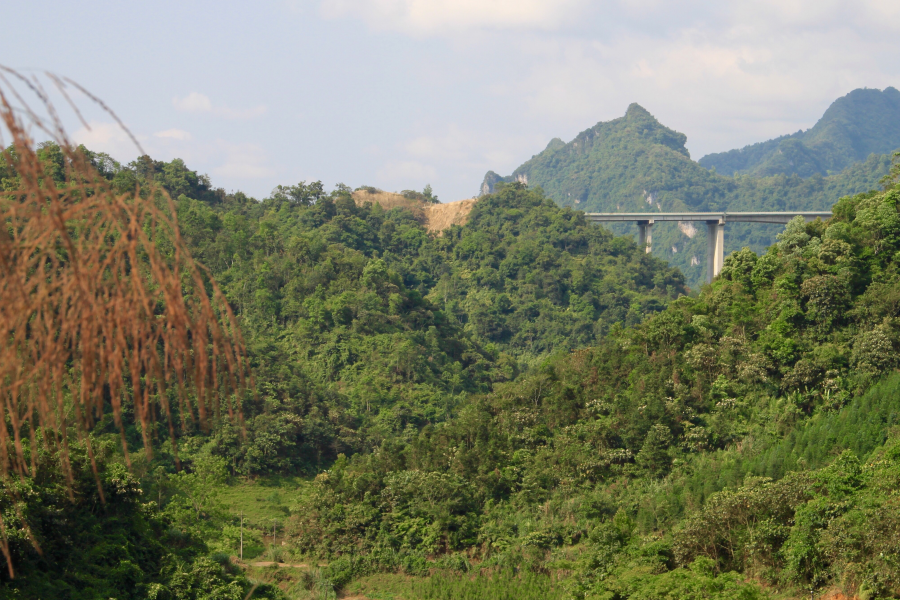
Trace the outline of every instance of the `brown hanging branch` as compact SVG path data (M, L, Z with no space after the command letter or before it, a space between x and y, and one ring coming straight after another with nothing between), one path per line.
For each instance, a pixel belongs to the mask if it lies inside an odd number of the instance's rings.
M211 419L226 415L241 424L240 397L246 387L249 370L237 322L222 292L198 263L193 261L179 231L174 203L166 192L150 182L138 190L120 194L93 166L86 155L67 139L62 124L40 81L0 66L0 123L10 135L11 146L0 158L17 177L0 192L0 406L5 421L0 426L0 478L21 477L34 473L38 447L54 451L69 482L73 477L69 456L70 436L74 435L85 445L103 498L89 433L97 420L110 411L122 435L123 454L130 465L122 412L130 406L142 433L145 451L150 455L155 421L164 419L174 449L177 423L184 429L195 423L206 430ZM60 147L66 168L62 183L55 181L28 132L31 127L41 130ZM66 91L67 83L86 93L71 81L48 75L49 80L75 109ZM0 547L13 574L4 526L0 517ZM16 86L37 98L30 105ZM121 124L117 117L93 96L89 96Z

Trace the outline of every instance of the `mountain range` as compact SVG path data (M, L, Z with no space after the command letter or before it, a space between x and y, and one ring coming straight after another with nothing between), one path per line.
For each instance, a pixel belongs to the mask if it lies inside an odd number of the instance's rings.
M493 192L498 183L516 181L541 188L558 204L589 212L649 212L743 210L827 210L841 197L873 189L890 168L892 151L900 146L900 92L891 86L883 91L860 88L835 101L811 129L739 149L692 160L686 146L687 136L665 126L639 104L631 104L623 117L594 125L567 143L556 137L545 148L505 178L490 170L479 188L482 195ZM687 224L656 224L652 253L681 268L693 288L705 279L705 236ZM780 227L769 225L732 224L726 235L726 253L747 246L759 253L772 242ZM623 234L635 226L622 224L613 228Z
M875 89L857 89L832 103L818 122L810 129L726 152L707 155L699 160L699 164L724 175L743 173L760 176L783 174L797 174L801 176L826 175L840 171L854 163L864 161L870 154L888 154L900 146L900 92L891 86L882 91Z

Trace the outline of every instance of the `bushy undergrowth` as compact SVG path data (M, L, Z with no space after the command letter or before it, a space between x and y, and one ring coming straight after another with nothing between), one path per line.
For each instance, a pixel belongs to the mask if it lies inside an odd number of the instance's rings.
M93 600L97 598L176 600L243 600L253 586L230 561L228 555L211 555L205 541L192 531L181 527L145 497L138 481L116 458L117 438L95 439L94 450L99 470L96 480L83 444L72 445L70 455L74 480L70 485L58 467L54 456L36 456L37 473L7 482L0 492L0 509L15 572L15 578L0 570L0 598L36 598L78 600ZM254 598L283 598L277 588L263 585L255 589Z
M365 593L369 589L377 595L377 591L386 590L394 597L424 600L564 600L570 596L563 584L545 575L524 571L499 570L499 571L464 574L442 571L438 571L429 577L421 578L397 578L393 580L375 579L361 591Z

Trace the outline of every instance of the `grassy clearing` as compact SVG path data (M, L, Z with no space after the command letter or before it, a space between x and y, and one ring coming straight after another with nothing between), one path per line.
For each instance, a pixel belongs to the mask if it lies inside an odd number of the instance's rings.
M281 522L290 515L290 507L295 501L308 481L301 477L261 477L255 480L240 480L220 489L216 498L230 514L237 516L243 511L246 525L268 530L270 533L273 520Z
M281 546L285 522L290 515L290 508L302 493L307 481L301 477L261 477L255 480L234 480L231 484L220 487L216 494L216 501L223 510L234 517L234 527L238 526L238 515L244 514L244 545L243 558L248 561L272 561L281 562L290 558ZM227 549L231 553L237 556L239 550L235 547ZM273 524L276 528L273 546Z

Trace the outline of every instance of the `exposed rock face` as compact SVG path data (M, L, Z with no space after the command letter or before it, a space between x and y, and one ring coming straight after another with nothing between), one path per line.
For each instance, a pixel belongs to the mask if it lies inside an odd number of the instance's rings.
M489 171L485 176L479 190L479 197L493 193L496 185L499 182L505 181L506 180L494 171Z
M696 228L692 222L678 222L678 229L686 236L691 239L693 239L697 232Z

